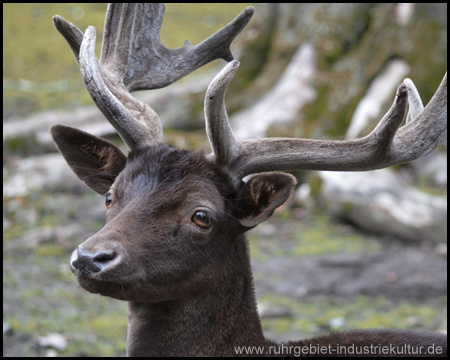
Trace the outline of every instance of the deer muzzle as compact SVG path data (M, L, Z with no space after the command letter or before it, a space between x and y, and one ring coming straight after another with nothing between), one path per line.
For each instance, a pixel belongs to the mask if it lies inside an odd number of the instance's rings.
M85 250L80 246L72 253L71 257L70 264L72 272L78 276L80 275L89 277L94 278L102 272L106 271L118 262L119 258L117 253L113 250L104 250L91 253L91 252Z

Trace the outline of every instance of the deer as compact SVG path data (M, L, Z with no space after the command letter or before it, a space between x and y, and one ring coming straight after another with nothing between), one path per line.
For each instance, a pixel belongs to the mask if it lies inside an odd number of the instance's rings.
M98 107L130 149L127 156L112 142L65 125L53 125L50 130L57 147L74 173L93 190L104 197L106 212L105 227L76 247L70 258L70 267L80 286L89 292L127 302L128 324L126 349L128 356L311 356L352 356L343 350L353 347L363 350L353 356L447 356L447 338L445 334L391 329L349 330L303 340L277 343L264 337L257 307L246 232L266 220L288 199L296 184L295 177L281 171L298 170L362 171L378 169L411 161L425 155L447 139L447 75L425 108L412 81L407 79L398 88L392 106L369 135L353 140L326 140L275 138L237 140L232 132L225 105L225 91L240 66L231 53L230 44L249 22L255 8L249 7L219 31L194 47L186 40L179 49L168 49L161 43L160 34L165 8L162 4L136 4L114 3L108 5L100 61L95 54L96 29L90 25L84 34L75 26L58 15L53 17L54 25L67 41L77 61L88 91ZM180 150L164 142L161 122L154 109L130 95L132 91L156 89L169 85L207 63L220 57L228 63L211 82L206 92L204 107L207 134L212 152Z

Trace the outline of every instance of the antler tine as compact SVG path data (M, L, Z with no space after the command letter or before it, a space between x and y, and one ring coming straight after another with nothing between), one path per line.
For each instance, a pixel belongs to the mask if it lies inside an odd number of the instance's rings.
M78 63L79 60L79 53L81 44L83 37L83 33L77 27L60 16L56 14L53 18L53 22L56 29L61 33L68 43Z
M77 27L60 16L58 15L53 17L54 26L64 37L68 43L79 65L88 90L99 108L108 120L116 129L124 141L131 149L142 143L146 143L163 142L161 123L156 113L147 105L132 97L124 87L120 80L111 85L114 75L105 71L99 63L95 55L95 28L89 27L86 32L85 37ZM129 111L134 109L135 118ZM107 30L112 30L109 26ZM124 107L126 103L129 107Z
M437 91L424 110L419 95L412 81L408 79L399 86L394 103L375 129L364 138L344 141L336 141L301 139L272 138L253 140L243 140L239 142L235 139L228 121L224 103L225 90L237 69L237 64L230 63L218 74L209 87L205 101L206 126L215 161L226 167L239 179L249 174L270 171L299 170L364 171L378 169L414 160L429 153L447 138L447 77L446 73ZM410 105L410 115L413 119L404 126L399 128L405 116L408 100Z
M423 108L417 90L411 80L407 79L405 83L408 91L408 99L412 98L415 103L421 104L412 106L410 100L410 113L413 107L412 117L407 125L401 127L397 133L395 140L395 146L397 151L396 156L404 159L400 163L413 160L426 155L438 146L447 140L447 74L446 72L440 85L428 104ZM422 106L423 111L419 108Z
M88 91L96 104L101 111L118 132L126 144L132 149L139 145L146 144L163 143L163 133L161 121L156 113L151 107L138 100L132 96L120 81L120 79L114 81L115 74L102 68L95 55L95 45L96 35L94 27L89 27L86 31L80 50L79 66Z
M160 32L165 9L163 4L143 3L124 4L114 3L108 5L102 49L102 53L100 63L95 56L95 28L89 27L84 37L78 28L58 15L53 18L55 26L67 40L78 62L88 90L97 105L130 148L143 144L152 144L162 142L162 126L158 116L150 107L131 96L131 91L160 88L167 86L207 63L218 58L232 59L230 44L249 21L254 11L251 7L243 11L238 17L225 27L198 45L193 46L186 40L179 49L168 49L161 43Z
M404 79L404 83L407 88L408 93L408 97L409 109L407 118L406 123L408 123L419 114L423 111L424 107L421 99L417 89L414 84L412 80L408 78Z
M225 105L225 92L234 75L239 67L239 62L235 60L225 66L223 70L216 76L210 84L206 92L204 108L205 114L206 130L212 151L212 155L216 161L222 165L230 166L239 155L240 149L239 144L235 138L230 125Z

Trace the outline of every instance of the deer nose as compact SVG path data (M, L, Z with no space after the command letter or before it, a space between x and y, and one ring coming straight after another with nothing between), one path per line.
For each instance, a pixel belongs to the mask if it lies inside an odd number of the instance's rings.
M80 246L74 251L71 257L71 262L70 262L72 270L77 274L80 273L86 275L90 275L98 273L107 267L117 256L116 252L112 250L104 250L93 253L86 251Z

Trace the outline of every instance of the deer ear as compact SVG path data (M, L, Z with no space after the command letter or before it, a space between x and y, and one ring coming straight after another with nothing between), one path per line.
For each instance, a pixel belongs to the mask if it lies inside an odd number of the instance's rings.
M295 177L289 174L272 172L274 173L262 173L254 176L242 187L239 197L239 223L246 228L251 228L266 220L272 215L276 208L280 206L288 199L296 183Z
M108 141L74 128L62 125L56 125L51 127L50 131L58 149L62 154L74 173L92 189L98 193L103 195L108 191L117 176L125 167L127 158L115 145Z

